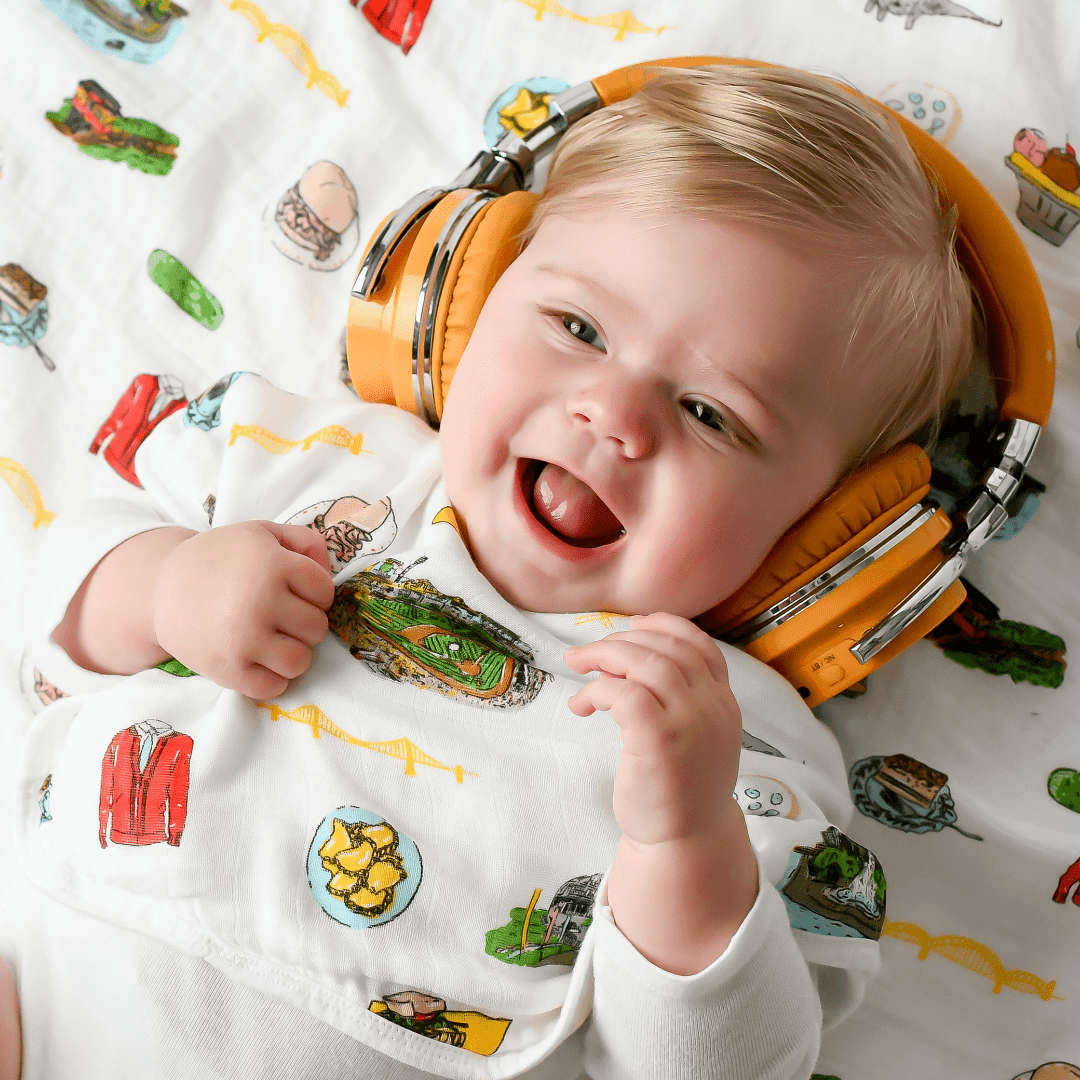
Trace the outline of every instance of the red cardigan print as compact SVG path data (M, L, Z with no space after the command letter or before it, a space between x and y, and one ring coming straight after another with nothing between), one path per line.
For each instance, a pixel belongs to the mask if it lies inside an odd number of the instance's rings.
M186 819L190 757L193 745L192 737L178 732L160 721L148 721L118 732L111 742L103 759L99 806L99 837L102 848L107 847L106 834L116 844L143 845L166 842L173 846L179 846ZM144 738L154 737L153 745L145 764L140 768L140 753Z

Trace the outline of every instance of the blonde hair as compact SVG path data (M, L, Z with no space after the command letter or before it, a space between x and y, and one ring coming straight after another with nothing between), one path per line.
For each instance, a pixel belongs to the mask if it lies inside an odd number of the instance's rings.
M924 173L899 125L888 110L826 78L790 68L716 65L705 68L653 68L643 89L625 101L602 109L576 124L563 139L554 158L546 188L523 239L526 244L545 217L603 205L632 210L709 214L802 234L843 258L853 282L850 329L843 363L874 364L876 385L867 407L875 422L848 462L849 470L919 432L932 444L945 407L972 361L976 314L969 285L955 255L956 210L945 205L939 185Z

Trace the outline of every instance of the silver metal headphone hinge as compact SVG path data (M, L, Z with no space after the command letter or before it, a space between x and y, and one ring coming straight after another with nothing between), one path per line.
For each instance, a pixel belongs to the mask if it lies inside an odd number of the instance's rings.
M430 188L413 197L396 212L373 241L360 267L351 290L351 295L369 301L380 284L386 266L401 241L421 220L443 196L456 189L468 188L500 195L529 188L537 162L548 156L571 124L601 106L591 81L570 88L551 98L549 118L522 137L508 131L496 143L492 150L480 151L463 171L446 187Z
M550 107L563 115L567 125L571 125L601 107L601 102L592 82L588 81L571 87L552 97L550 101Z
M878 623L864 634L850 650L859 662L865 664L899 635L958 579L971 555L987 543L1007 523L1009 516L1008 505L1019 489L1042 432L1040 425L1025 420L1008 420L999 425L994 438L1001 456L998 462L987 469L980 480L980 484L954 516L953 528L940 545L947 560L931 573Z
M493 151L480 151L465 169L455 177L450 186L449 190L464 188L489 191L495 194L507 194L514 191L523 190L526 186L526 176L522 165L511 156L499 151L504 139L500 139ZM531 172L531 159L528 166Z

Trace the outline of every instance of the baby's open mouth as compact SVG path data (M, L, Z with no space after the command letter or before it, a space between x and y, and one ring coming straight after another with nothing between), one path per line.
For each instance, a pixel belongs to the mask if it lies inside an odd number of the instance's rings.
M607 545L619 539L626 532L621 522L589 486L558 465L540 460L529 460L522 471L522 482L525 499L534 517L549 531L571 546L594 548Z

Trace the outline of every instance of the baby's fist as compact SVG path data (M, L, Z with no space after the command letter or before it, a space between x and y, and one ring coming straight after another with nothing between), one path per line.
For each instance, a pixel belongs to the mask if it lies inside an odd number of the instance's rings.
M159 645L183 664L221 685L254 698L272 698L284 692L289 681L310 667L313 647L329 632L326 611L335 597L324 538L309 528L266 521L246 521L195 534L175 547L160 568L154 590L154 629Z

